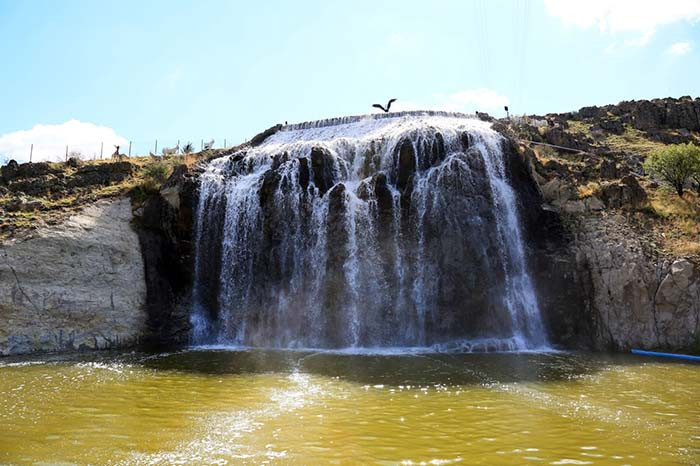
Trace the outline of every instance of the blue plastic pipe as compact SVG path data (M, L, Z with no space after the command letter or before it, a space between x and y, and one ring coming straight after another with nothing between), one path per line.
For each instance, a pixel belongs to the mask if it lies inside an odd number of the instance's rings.
M646 351L637 349L633 349L630 351L634 354L663 357L675 358L679 359L695 361L700 361L700 356L696 356L690 355L669 353Z

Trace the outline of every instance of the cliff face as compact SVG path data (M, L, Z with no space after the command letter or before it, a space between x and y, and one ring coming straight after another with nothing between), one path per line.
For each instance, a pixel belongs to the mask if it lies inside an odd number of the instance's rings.
M134 344L146 334L146 291L143 262L137 234L130 225L132 217L130 201L126 199L98 201L60 224L36 229L31 236L2 243L0 247L0 354L5 355L41 351L113 348Z
M580 150L575 152L514 145L510 176L518 197L534 281L551 342L563 347L603 350L627 350L632 347L684 350L700 341L700 254L697 215L700 197L689 190L681 207L689 211L663 210L666 203L677 202L674 194L667 198L658 182L645 175L641 163L647 154L671 142L700 141L700 100L684 98L622 103L615 106L584 108L575 113L533 117L527 122L499 129L508 136L529 141L540 141ZM0 355L42 351L123 347L145 341L168 345L186 343L190 330L188 320L193 270L193 220L200 182L198 172L178 167L159 193L153 195L133 214L128 199L94 201L93 187L122 182L134 169L124 164L100 168L106 174L93 181L92 169L76 167L67 179L46 165L32 164L2 171L0 233L10 233L26 215L41 213L47 224L0 243ZM86 200L76 197L75 206L89 204L73 217L44 215L58 186L68 194L93 196ZM370 181L380 209L388 208L381 175ZM456 274L451 284L459 292L461 281ZM269 235L277 235L280 229L270 229Z
M136 212L135 224L137 225L140 248L142 252L145 284L147 289L146 306L148 313L147 325L148 331L147 341L150 345L165 346L187 343L189 336L189 314L191 310L190 298L192 283L192 244L193 210L196 203L196 181L185 165L179 165L157 195L150 196Z
M620 103L603 107L588 107L566 114L553 114L508 124L504 131L522 141L542 142L562 147L522 143L521 152L529 161L532 175L539 184L545 210L551 214L552 223L546 228L536 229L532 238L533 252L532 261L538 280L538 289L548 321L552 340L567 347L586 347L601 350L627 350L633 347L684 350L700 342L700 239L698 218L700 198L691 185L682 199L645 173L642 163L647 155L669 143L700 142L700 99L682 98Z
M690 347L700 330L700 269L696 264L684 258L668 259L657 259L650 257L645 246L620 214L607 217L592 217L581 219L577 222L576 235L573 245L579 276L588 291L587 306L593 321L592 341L595 349L665 348L677 349Z

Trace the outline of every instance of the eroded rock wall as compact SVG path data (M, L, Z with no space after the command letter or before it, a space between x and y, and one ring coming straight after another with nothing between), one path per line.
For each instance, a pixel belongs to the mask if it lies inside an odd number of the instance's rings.
M622 215L590 216L577 219L575 225L575 237L572 246L576 259L576 266L588 292L588 305L593 323L592 341L595 349L626 350L633 348L683 349L692 345L700 330L700 267L687 259L679 258L671 260L653 257Z
M39 228L29 236L0 244L0 354L4 355L46 351L113 348L131 345L139 341L146 333L146 285L144 277L144 268L138 236L130 224L132 217L131 205L128 199L98 201L59 225Z

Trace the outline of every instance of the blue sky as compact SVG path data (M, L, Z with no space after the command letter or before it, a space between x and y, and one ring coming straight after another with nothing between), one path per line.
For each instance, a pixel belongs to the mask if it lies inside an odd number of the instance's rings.
M147 151L158 137L160 146L186 140L217 139L216 145L241 142L272 124L371 112L370 104L396 97L400 108L440 108L470 112L480 110L501 116L504 102L516 113L562 112L588 105L666 96L700 96L700 0L633 1L525 0L434 1L429 3L416 1L287 2L179 1L32 1L0 0L0 103L0 155L27 158L31 140L39 157L52 157L66 143L86 153L98 151L97 141L115 142L134 141L136 153Z

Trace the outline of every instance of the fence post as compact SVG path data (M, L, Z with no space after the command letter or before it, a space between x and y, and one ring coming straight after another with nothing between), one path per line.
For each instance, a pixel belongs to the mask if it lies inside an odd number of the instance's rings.
M103 142L101 142L100 157L101 161L103 157Z
M68 145L66 145L65 155L65 159L67 162L68 158Z
M204 150L203 149L203 139L201 139L200 144L200 151Z
M226 137L224 140L223 148L226 149L227 145L226 147Z
M154 155L157 155L157 151L158 143L156 138L155 143Z
M128 156L131 157L131 153L132 141L129 141L129 145Z
M30 158L29 162L31 163L32 162L33 150L33 142L30 147Z

